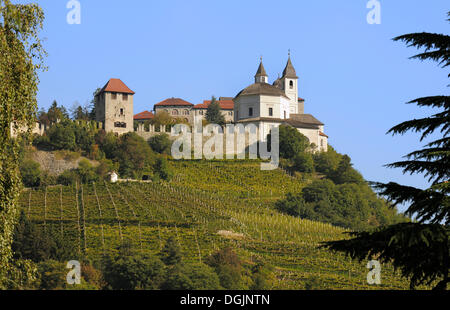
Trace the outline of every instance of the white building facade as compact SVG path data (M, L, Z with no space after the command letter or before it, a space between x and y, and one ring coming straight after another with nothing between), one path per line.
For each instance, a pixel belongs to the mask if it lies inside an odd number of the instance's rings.
M328 141L328 136L324 134L324 124L309 114L304 114L304 100L298 97L298 78L289 56L287 64L283 72L283 76L275 81L272 85L268 83L268 76L263 65L262 60L255 76L255 82L238 93L234 99L234 123L255 124L259 129L260 140L265 141L271 129L282 124L286 124L295 127L301 133L307 137L311 143L315 145L317 151L327 151Z

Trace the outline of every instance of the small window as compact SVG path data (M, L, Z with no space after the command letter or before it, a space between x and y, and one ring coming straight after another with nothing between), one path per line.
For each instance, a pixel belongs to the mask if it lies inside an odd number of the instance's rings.
M229 113L229 116L232 116L233 114L233 112L231 110Z
M291 80L289 83L290 89L293 89L294 85L293 81Z
M122 97L123 101L128 101L128 94L123 94Z
M112 93L111 95L111 99L114 100L118 99L117 98L117 94L116 93Z
M120 110L120 116L123 116L124 114L124 110L122 107Z
M269 116L273 116L273 108L269 108Z
M115 122L114 125L114 127L119 128L125 128L127 127L125 122Z
M249 108L249 116L253 116L253 108Z

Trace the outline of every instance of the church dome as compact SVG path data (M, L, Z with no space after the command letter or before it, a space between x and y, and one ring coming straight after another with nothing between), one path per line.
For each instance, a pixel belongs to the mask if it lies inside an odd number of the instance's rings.
M281 96L286 98L289 99L284 92L280 89L276 87L266 83L255 83L251 85L244 89L236 95L236 98L240 96L258 95L277 96Z

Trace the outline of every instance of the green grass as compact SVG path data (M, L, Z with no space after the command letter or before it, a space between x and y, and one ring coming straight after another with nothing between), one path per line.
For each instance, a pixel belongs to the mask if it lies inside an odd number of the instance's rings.
M240 161L172 161L171 165L175 171L175 176L170 183L135 183L83 185L78 190L74 187L52 187L45 190L28 190L23 192L20 200L21 206L31 219L43 225L54 227L73 240L88 257L98 260L104 252L111 253L125 240L129 240L136 250L158 254L168 236L177 237L187 261L200 261L218 249L230 246L248 263L263 259L274 266L278 281L272 289L304 289L305 281L313 277L318 278L322 289L408 289L408 282L395 273L391 266L383 265L381 274L382 286L371 286L367 284L366 277L368 270L365 262L360 263L352 261L342 255L318 248L320 242L345 238L344 229L327 224L296 218L279 213L273 207L274 202L290 191L298 191L312 180L308 177L293 178L281 170L261 171L258 162ZM243 238L227 238L216 233L221 230L244 234Z

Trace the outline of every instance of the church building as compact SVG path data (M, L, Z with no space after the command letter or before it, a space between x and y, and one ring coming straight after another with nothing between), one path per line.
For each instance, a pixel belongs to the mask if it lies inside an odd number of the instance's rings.
M255 82L238 93L234 99L234 122L246 124L251 123L256 125L259 129L260 136L259 139L265 141L272 128L277 127L282 124L286 124L295 127L301 133L307 137L311 143L315 145L318 151L327 151L328 140L328 136L324 134L324 124L311 115L304 113L304 100L298 96L298 77L295 70L289 55L282 77L277 79L273 84L269 84L268 77L261 58L259 67L254 77Z

